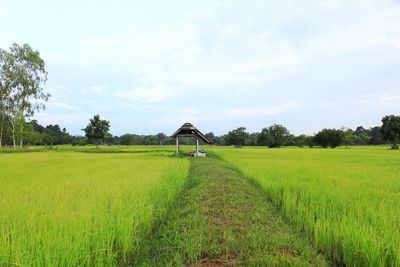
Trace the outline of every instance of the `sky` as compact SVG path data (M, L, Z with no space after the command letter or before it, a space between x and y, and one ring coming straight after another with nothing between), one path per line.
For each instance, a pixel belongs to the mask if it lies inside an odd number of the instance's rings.
M201 130L219 135L243 125L251 133L275 123L284 125L294 134L312 134L323 128L355 127L362 125L367 128L381 124L380 120L384 115L393 114L400 115L400 0L309 0L183 1L162 0L158 1L45 0L41 1L0 0L0 48L7 49L15 42L19 44L27 43L41 54L46 63L49 78L44 88L53 95L46 104L47 108L34 116L41 124L59 124L73 134L83 134L82 130L95 113L111 122L111 131L115 136L126 133L147 134L165 133L170 135L185 122L191 122Z

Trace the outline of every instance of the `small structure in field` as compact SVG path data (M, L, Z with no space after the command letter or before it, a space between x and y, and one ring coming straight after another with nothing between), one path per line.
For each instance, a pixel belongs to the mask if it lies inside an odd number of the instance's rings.
M190 123L185 123L171 136L175 138L176 138L176 152L178 155L179 151L179 137L192 137L196 139L196 151L194 155L195 156L205 157L206 153L203 151L199 151L199 140L201 140L205 143L207 144L211 144L213 142L210 140L202 133L195 127Z

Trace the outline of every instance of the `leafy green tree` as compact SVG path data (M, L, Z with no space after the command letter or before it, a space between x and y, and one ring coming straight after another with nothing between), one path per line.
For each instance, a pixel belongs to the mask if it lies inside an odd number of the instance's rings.
M334 148L338 146L344 142L344 134L342 130L338 129L324 129L322 130L316 134L314 139L315 143L325 148L329 146L332 148Z
M306 135L303 134L295 137L294 138L294 145L298 146L299 147L303 147L307 144L306 141L306 137L307 139Z
M284 144L282 145L287 146L297 146L297 137L295 135L291 134L289 134L285 140Z
M246 140L247 140L249 134L246 132L246 128L244 127L240 127L236 129L229 132L228 133L225 138L225 143L228 145L235 145L236 147L240 147L246 144Z
M375 145L383 144L384 142L383 137L382 130L380 126L377 126L370 128L369 132L370 134L368 138L368 144Z
M399 149L397 143L400 139L400 116L390 115L382 118L382 125L381 130L384 138L392 143L392 149Z
M62 135L63 133L62 140L62 144L71 144L72 142L72 137L67 131L65 127L62 130Z
M369 135L368 130L366 129L362 126L358 126L354 132L352 133L355 135L359 135L364 134Z
M206 133L205 136L213 143L215 143L215 136L213 132L208 132L210 133Z
M105 136L103 141L108 145L109 145L109 146L114 144L114 138L112 134L111 133L107 133Z
M19 120L19 113L26 117L33 116L35 112L45 108L45 103L50 96L43 88L47 80L47 73L45 69L45 64L38 51L34 51L28 44L20 45L14 43L8 51L0 49L0 114L8 120L11 130L14 148L16 145L16 130L18 129L16 124Z
M342 127L341 130L343 133L343 142L346 146L347 147L355 144L355 139L353 134L353 130L348 128Z
M45 127L43 131L45 133L52 137L53 143L55 145L63 144L64 137L64 133L61 130L60 126L57 124L54 125L50 124Z
M23 133L22 134L23 143L27 145L41 145L42 143L42 136L37 130L36 132L32 125L27 123L28 124L25 124Z
M359 125L353 133L353 139L355 144L360 145L367 145L369 142L370 138L370 134L371 134L370 130L363 128L365 127L360 126Z
M206 134L206 137L210 139L214 145L221 145L225 144L225 137L226 135L219 136L213 135L215 134L211 132Z
M121 136L121 142L120 140L121 145L136 145L140 144L140 140L138 136L134 134L125 134Z
M81 136L80 136L77 135L72 137L72 145L75 146L83 146L87 145L88 141L87 137Z
M288 139L290 134L288 130L284 126L277 124L275 124L271 126L266 128L263 128L260 134L259 135L258 144L262 145L266 145L271 148L275 147L279 147L285 144L285 143Z
M309 148L313 148L315 144L315 137L313 136L306 136L305 139L305 143Z
M143 135L145 136L141 136L141 141L143 145L157 145L158 143L157 137L153 135ZM181 138L183 139L185 138ZM181 140L183 141L185 140Z
M329 129L324 129L322 130L316 134L314 139L315 143L319 145L324 148L328 147L329 145Z
M258 139L259 133L255 132L257 133L252 133L248 135L247 144L247 145L252 146L257 146L258 142Z
M45 127L43 127L43 126L39 124L37 120L31 120L31 121L26 124L28 124L32 126L34 130L40 133L42 133L44 131Z
M164 140L168 137L163 133L158 133L157 135L158 143L159 145L163 145Z
M47 133L45 131L42 135L42 143L43 145L52 146L56 143L55 142L54 138L50 135Z
M98 149L101 142L103 142L106 136L109 132L110 126L110 122L106 120L101 120L99 115L97 113L90 121L86 128L82 129L85 133L85 136L88 138L89 142L92 142L96 144L96 148Z

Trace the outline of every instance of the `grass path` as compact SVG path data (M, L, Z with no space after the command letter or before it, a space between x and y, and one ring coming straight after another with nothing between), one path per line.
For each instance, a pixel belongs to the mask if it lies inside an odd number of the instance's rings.
M191 167L188 181L183 191L164 222L155 228L151 235L142 246L142 250L131 264L141 266L250 266L327 266L326 261L282 219L276 209L266 198L265 194L257 187L253 185L228 164L214 157L209 158L196 158L191 160Z

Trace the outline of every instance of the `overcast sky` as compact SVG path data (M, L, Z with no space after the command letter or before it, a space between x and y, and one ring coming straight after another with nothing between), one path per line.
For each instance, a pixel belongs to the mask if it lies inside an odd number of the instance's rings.
M52 95L45 110L35 116L42 124L59 124L74 134L84 134L79 130L85 127L90 117L97 113L111 121L112 134L134 133L147 134L162 132L170 134L185 122L193 122L201 131L221 134L240 126L245 126L251 133L274 123L284 124L293 134L313 133L324 127L379 126L381 117L387 114L400 114L400 0L354 0L284 1L280 0L212 1L85 1L79 0L57 1L40 1L0 0L0 47L7 50L13 42L27 43L40 52L46 63L49 74L46 88Z

